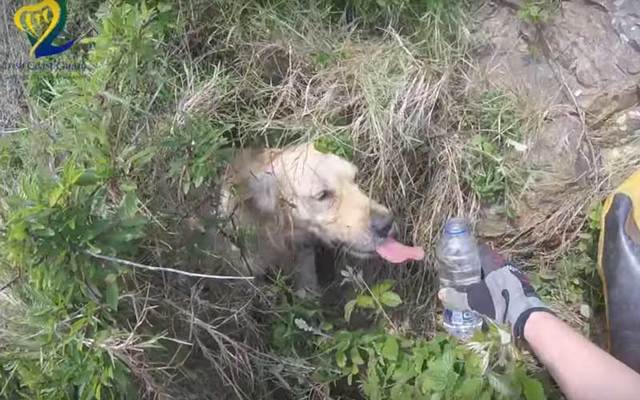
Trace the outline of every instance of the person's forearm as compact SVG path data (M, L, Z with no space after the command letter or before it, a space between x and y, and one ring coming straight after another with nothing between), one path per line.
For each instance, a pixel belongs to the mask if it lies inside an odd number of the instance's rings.
M631 400L640 399L640 376L631 369L589 341L552 314L544 312L534 312L529 317L524 329L524 336L533 351L550 372L567 398L577 400L602 399Z

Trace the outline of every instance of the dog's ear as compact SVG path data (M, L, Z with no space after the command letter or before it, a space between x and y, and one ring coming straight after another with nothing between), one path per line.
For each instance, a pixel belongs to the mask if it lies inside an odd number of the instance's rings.
M261 172L252 175L249 179L248 184L249 197L248 200L253 208L261 212L270 213L275 211L277 204L279 191L277 179L275 177L272 172Z

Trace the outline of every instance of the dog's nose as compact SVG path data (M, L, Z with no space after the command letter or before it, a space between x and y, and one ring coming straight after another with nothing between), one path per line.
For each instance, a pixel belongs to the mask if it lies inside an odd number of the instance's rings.
M385 238L389 236L392 230L394 222L394 217L388 213L386 214L377 215L372 217L370 225L375 234L380 237Z

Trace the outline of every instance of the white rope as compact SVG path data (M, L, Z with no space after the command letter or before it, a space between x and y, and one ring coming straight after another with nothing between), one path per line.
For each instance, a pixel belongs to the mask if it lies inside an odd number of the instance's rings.
M252 277L230 276L216 275L212 275L195 273L169 268L150 266L130 261L107 256L97 254L87 251L87 254L95 258L103 260L121 264L132 267L142 269L153 271L158 271L174 273L187 276L201 278L221 280L244 280L246 281L255 279Z

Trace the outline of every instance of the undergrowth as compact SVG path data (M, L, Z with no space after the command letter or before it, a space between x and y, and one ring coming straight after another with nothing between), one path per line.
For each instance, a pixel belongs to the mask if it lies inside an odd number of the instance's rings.
M597 318L603 318L605 308L602 284L597 271L597 259L598 245L601 227L602 203L598 202L589 212L585 229L577 243L564 258L548 268L543 268L533 277L534 286L541 297L554 308L559 315L578 328L586 335L597 341L602 339L602 332L597 330L601 323Z
M503 207L508 215L512 215L515 204L526 180L525 172L519 162L526 149L525 142L526 119L519 110L517 102L511 94L497 90L490 90L479 95L478 103L472 110L468 119L469 129L475 132L468 144L469 150L469 155L466 159L464 178L470 188L478 197L484 203Z
M330 394L333 387L358 385L366 399L419 399L423 398L464 399L522 398L528 400L545 398L542 382L528 375L523 359L511 340L511 335L501 327L491 324L486 331L477 333L468 343L461 345L453 338L440 334L427 340L404 332L397 327L390 316L395 308L403 304L400 296L392 290L395 282L385 281L369 287L358 272L349 268L342 271L343 283L357 288L355 298L345 305L344 319L340 320L324 313L312 303L302 302L291 296L280 305L282 319L274 325L272 344L274 349L285 356L312 360L318 380L328 385ZM372 319L368 329L356 329L349 323L354 312Z
M223 223L215 212L217 187L222 170L237 149L247 146L278 146L313 140L317 149L351 159L361 168L361 183L398 215L401 237L431 249L447 216L475 215L482 202L511 206L524 178L514 160L526 138L527 124L510 95L495 90L467 99L462 78L468 65L467 3L460 1L321 1L285 0L276 2L113 0L70 3L70 29L84 38L60 60L86 63L87 71L33 74L28 83L30 112L21 132L0 138L0 279L9 285L0 292L0 397L9 399L228 398L256 399L325 398L409 399L414 398L545 398L504 328L493 326L466 345L440 334L432 259L393 270L373 260L364 266L338 258L339 267L351 265L332 305L295 298L284 281L264 283L207 280L173 273L168 267L194 273L231 274L230 267L207 244L210 233Z

